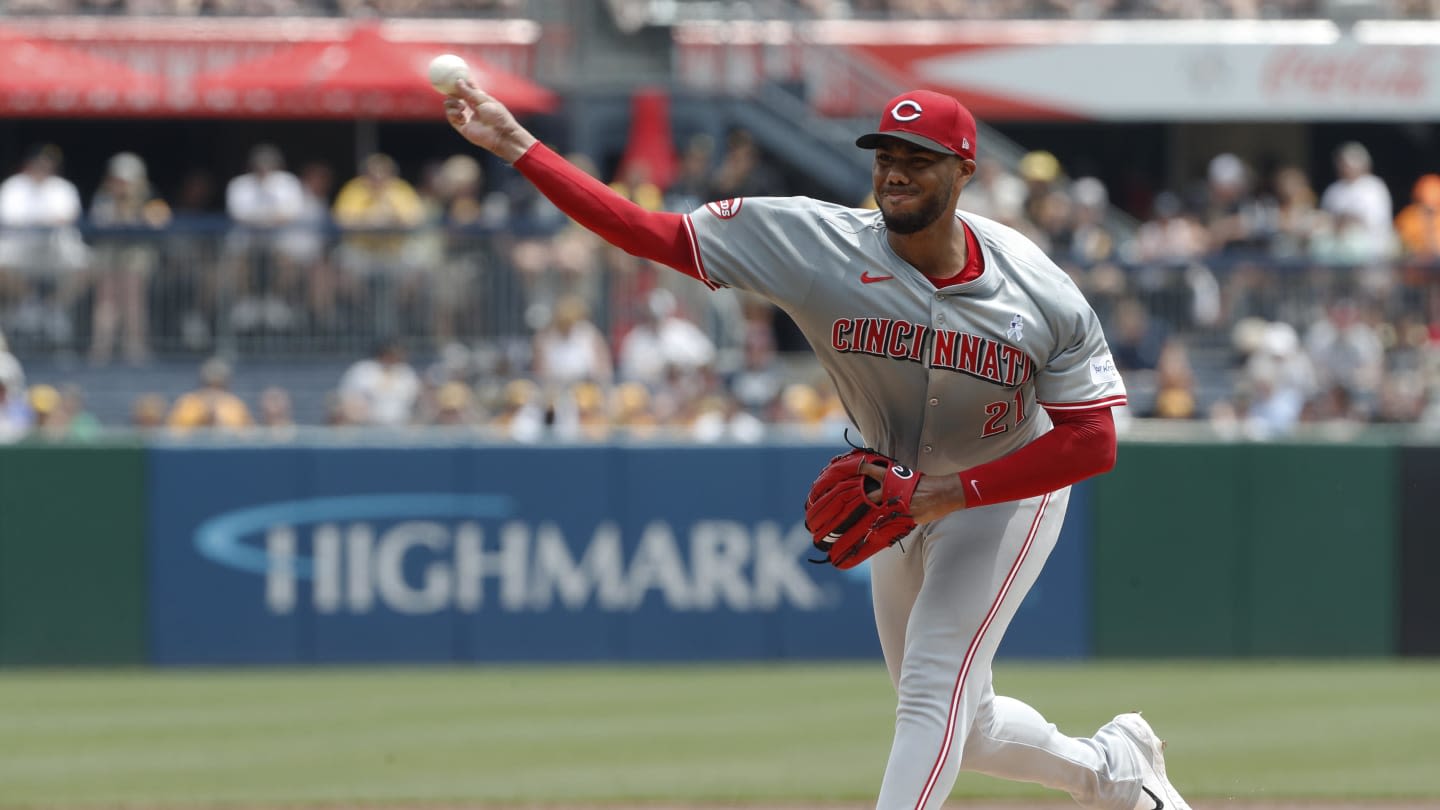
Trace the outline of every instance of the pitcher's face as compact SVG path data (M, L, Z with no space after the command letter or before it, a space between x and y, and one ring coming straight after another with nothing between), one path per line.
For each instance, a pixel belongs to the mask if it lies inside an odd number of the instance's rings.
M899 139L888 139L875 149L872 175L875 199L887 227L894 233L909 234L922 230L941 218L952 214L961 189L974 173L974 162L955 156L927 150Z

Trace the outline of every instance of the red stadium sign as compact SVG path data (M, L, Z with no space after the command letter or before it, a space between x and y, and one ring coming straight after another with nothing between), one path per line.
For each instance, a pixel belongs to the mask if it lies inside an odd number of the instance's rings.
M9 20L0 28L0 115L15 117L225 117L414 119L436 116L439 100L425 76L428 59L446 51L464 55L478 82L520 114L552 111L559 101L551 91L528 78L533 73L539 26L529 21L408 20L373 23L320 19L258 20L139 20L53 19Z

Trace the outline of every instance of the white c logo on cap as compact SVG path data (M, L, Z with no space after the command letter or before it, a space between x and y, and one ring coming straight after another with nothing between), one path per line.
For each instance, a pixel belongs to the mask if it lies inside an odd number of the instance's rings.
M896 104L890 112L893 118L899 121L911 121L919 118L923 110L917 101L906 99ZM907 114L902 114L902 109L907 107L913 108L914 112Z

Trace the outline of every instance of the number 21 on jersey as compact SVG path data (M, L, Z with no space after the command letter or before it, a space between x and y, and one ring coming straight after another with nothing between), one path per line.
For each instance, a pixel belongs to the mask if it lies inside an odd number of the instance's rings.
M1025 420L1026 416L1024 401L1024 389L1016 389L1013 399L994 402L987 404L984 408L987 418L982 428L981 438L986 438L1004 433L1013 425L1018 426ZM1014 412L1013 421L1010 417L1012 404Z

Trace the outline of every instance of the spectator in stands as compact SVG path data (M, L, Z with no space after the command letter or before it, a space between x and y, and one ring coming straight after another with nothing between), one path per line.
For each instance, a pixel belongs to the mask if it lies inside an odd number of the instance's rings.
M1046 252L1062 264L1072 255L1074 219L1074 204L1067 190L1062 187L1056 187L1046 192L1035 201L1031 208L1033 216L1033 231L1028 232Z
M331 238L330 198L334 181L333 171L326 162L311 161L302 166L298 177L301 188L301 203L299 213L278 237L277 258L280 264L274 291L291 311L307 311L312 319L311 332L321 334L337 334L341 328L335 306L338 285L333 266L329 261Z
M712 176L708 196L710 201L739 197L772 196L782 192L780 178L765 159L752 134L746 129L735 129L728 134L724 152Z
M1305 404L1316 391L1315 373L1309 358L1303 350L1294 327L1282 322L1261 323L1254 332L1254 342L1245 365L1243 383L1248 391L1248 403L1242 419L1246 435L1251 438L1265 440L1290 435L1300 421Z
M13 387L4 379L0 379L0 444L12 443L19 440L29 433L34 423L34 418L24 389Z
M475 322L473 307L477 298L477 281L489 270L483 240L474 232L478 226L503 224L507 216L503 195L493 194L482 200L483 175L480 163L470 155L456 154L435 167L422 191L427 226L417 241L418 253L432 270L430 331L438 345L444 345L457 337L463 320L468 334L489 337L498 336L499 307L516 304L487 289L478 303L487 316L483 324Z
M728 391L744 407L754 414L765 414L778 396L785 382L785 373L778 360L772 332L767 328L748 328L744 340L741 366L731 374L727 382Z
M364 159L362 173L342 186L332 207L336 224L345 232L339 251L339 265L345 276L345 284L352 296L360 296L373 303L373 322L381 333L398 333L403 327L403 315L417 305L425 281L421 268L411 266L407 252L415 228L422 224L425 214L423 203L415 189L399 175L395 161L387 155L376 153Z
M1198 401L1195 377L1185 344L1177 339L1168 339L1162 348L1156 366L1156 384L1154 404L1149 416L1155 418L1185 420L1198 417Z
M677 368L683 373L693 373L714 363L716 354L714 345L701 329L678 312L675 296L668 289L656 288L647 297L642 319L622 338L619 355L620 379L654 385L663 380L667 366Z
M715 146L714 138L707 134L700 133L693 136L687 141L680 157L675 178L665 192L664 209L674 212L687 214L710 201L711 176L713 169Z
M119 152L109 160L105 177L91 204L88 218L97 231L94 237L95 298L92 313L91 363L108 364L114 350L117 332L121 333L122 352L127 362L138 364L148 359L148 282L159 263L158 231L171 223L170 206L152 193L145 162L132 152Z
M359 410L353 416L364 424L392 427L407 425L413 421L421 387L421 380L407 360L405 349L401 341L395 338L385 338L378 341L371 357L357 361L344 374L338 387L341 399Z
M1071 184L1069 191L1073 203L1072 224L1069 248L1069 259L1087 267L1113 259L1117 248L1116 236L1107 221L1109 202L1108 193L1103 183L1095 177L1080 177Z
M476 424L479 416L471 389L462 382L451 381L443 384L435 393L433 400L433 412L429 414L425 420L427 424L446 426L462 426Z
M538 385L530 379L520 378L508 382L502 389L500 398L488 423L489 427L502 437L528 443L537 441L545 435L549 416L545 399Z
M640 383L623 383L612 389L612 399L611 410L613 425L629 438L652 438L660 432L660 425L653 408L653 399L650 389Z
M1423 380L1418 373L1398 372L1387 375L1381 385L1372 417L1372 422L1388 424L1408 424L1422 421L1425 404L1425 389Z
M603 387L592 382L581 381L554 392L551 401L551 435L563 441L592 441L603 440L608 434L611 426L606 392Z
M1260 197L1254 192L1250 169L1238 155L1226 152L1215 156L1209 162L1206 175L1204 223L1209 235L1210 252L1225 253L1255 254L1267 249L1277 220L1275 202Z
M992 157L981 157L979 167L966 188L960 204L963 210L983 216L1023 230L1024 206L1028 193L1026 182L1010 171L1005 164Z
M138 396L132 401L130 416L130 423L132 427L142 432L150 432L161 428L165 425L168 405L164 397L157 393L146 393Z
M275 438L284 438L294 434L296 427L293 411L292 399L288 391L278 386L268 386L259 393L258 404L259 424Z
M544 385L561 387L584 381L609 384L614 376L610 348L603 334L590 319L590 307L579 296L567 295L557 301L548 324L535 335L533 360L535 376Z
M23 390L25 386L25 376L22 365L17 357L9 349L9 345L3 331L0 331L0 382L8 385L11 390Z
M763 421L740 406L733 398L720 393L702 397L695 403L693 415L688 424L688 435L692 440L703 443L732 443L753 444L764 440L766 427Z
M1440 174L1423 174L1415 183L1412 192L1412 202L1397 215L1395 225L1403 254L1407 257L1433 263L1440 258Z
M1156 368L1169 336L1163 323L1154 317L1147 306L1137 298L1131 297L1118 302L1109 330L1109 341L1116 366L1122 370L1147 370Z
M81 214L81 200L75 185L58 174L63 160L59 148L45 143L28 152L19 171L0 184L0 318L9 324L12 340L23 332L61 346L69 342L72 332L69 308L82 287L89 254L77 227ZM19 304L7 313L8 304Z
M1060 162L1053 153L1043 150L1033 150L1023 155L1017 165L1017 170L1026 187L1025 201L1023 205L1023 217L1030 222L1038 222L1040 205L1047 195L1061 186L1063 180Z
M1342 299L1332 303L1325 316L1311 324L1304 337L1304 346L1314 367L1318 384L1323 388L1340 387L1358 411L1365 412L1372 408L1384 375L1385 347L1377 331L1363 316L1362 309L1354 300Z
M48 440L60 440L65 438L68 431L68 423L59 391L49 384L39 384L30 387L27 393L28 404L33 418L32 434Z
M78 385L70 384L60 388L61 406L66 415L69 437L77 439L91 439L101 432L101 423L98 417L89 411L85 403L83 391Z
M1386 184L1373 173L1370 153L1362 144L1352 141L1341 145L1334 153L1334 163L1338 177L1325 191L1321 199L1321 208L1336 219L1336 233L1346 233L1346 224L1352 224L1357 258L1364 262L1392 256L1395 242L1392 200Z
M249 157L249 172L235 177L226 186L226 212L236 225L226 240L226 260L228 268L219 281L224 292L220 300L235 301L234 309L219 316L230 318L238 332L291 327L294 315L283 302L269 296L293 261L284 253L288 236L304 211L305 193L299 179L285 168L284 156L276 146L263 142L252 148Z
M1172 192L1167 191L1156 195L1153 205L1153 218L1140 226L1128 251L1135 262L1179 265L1203 256L1208 249L1208 234L1196 218L1186 211L1180 197Z
M1317 208L1317 196L1306 173L1298 167L1287 165L1276 170L1273 181L1276 204L1274 233L1270 245L1271 254L1278 258L1298 258L1309 254L1311 237L1319 227L1325 214Z
M248 407L243 400L230 391L232 372L230 364L217 356L206 361L200 368L200 387L180 396L173 405L166 420L167 427L178 430L188 430L198 428L210 428L222 430L237 430L250 427L254 421Z

